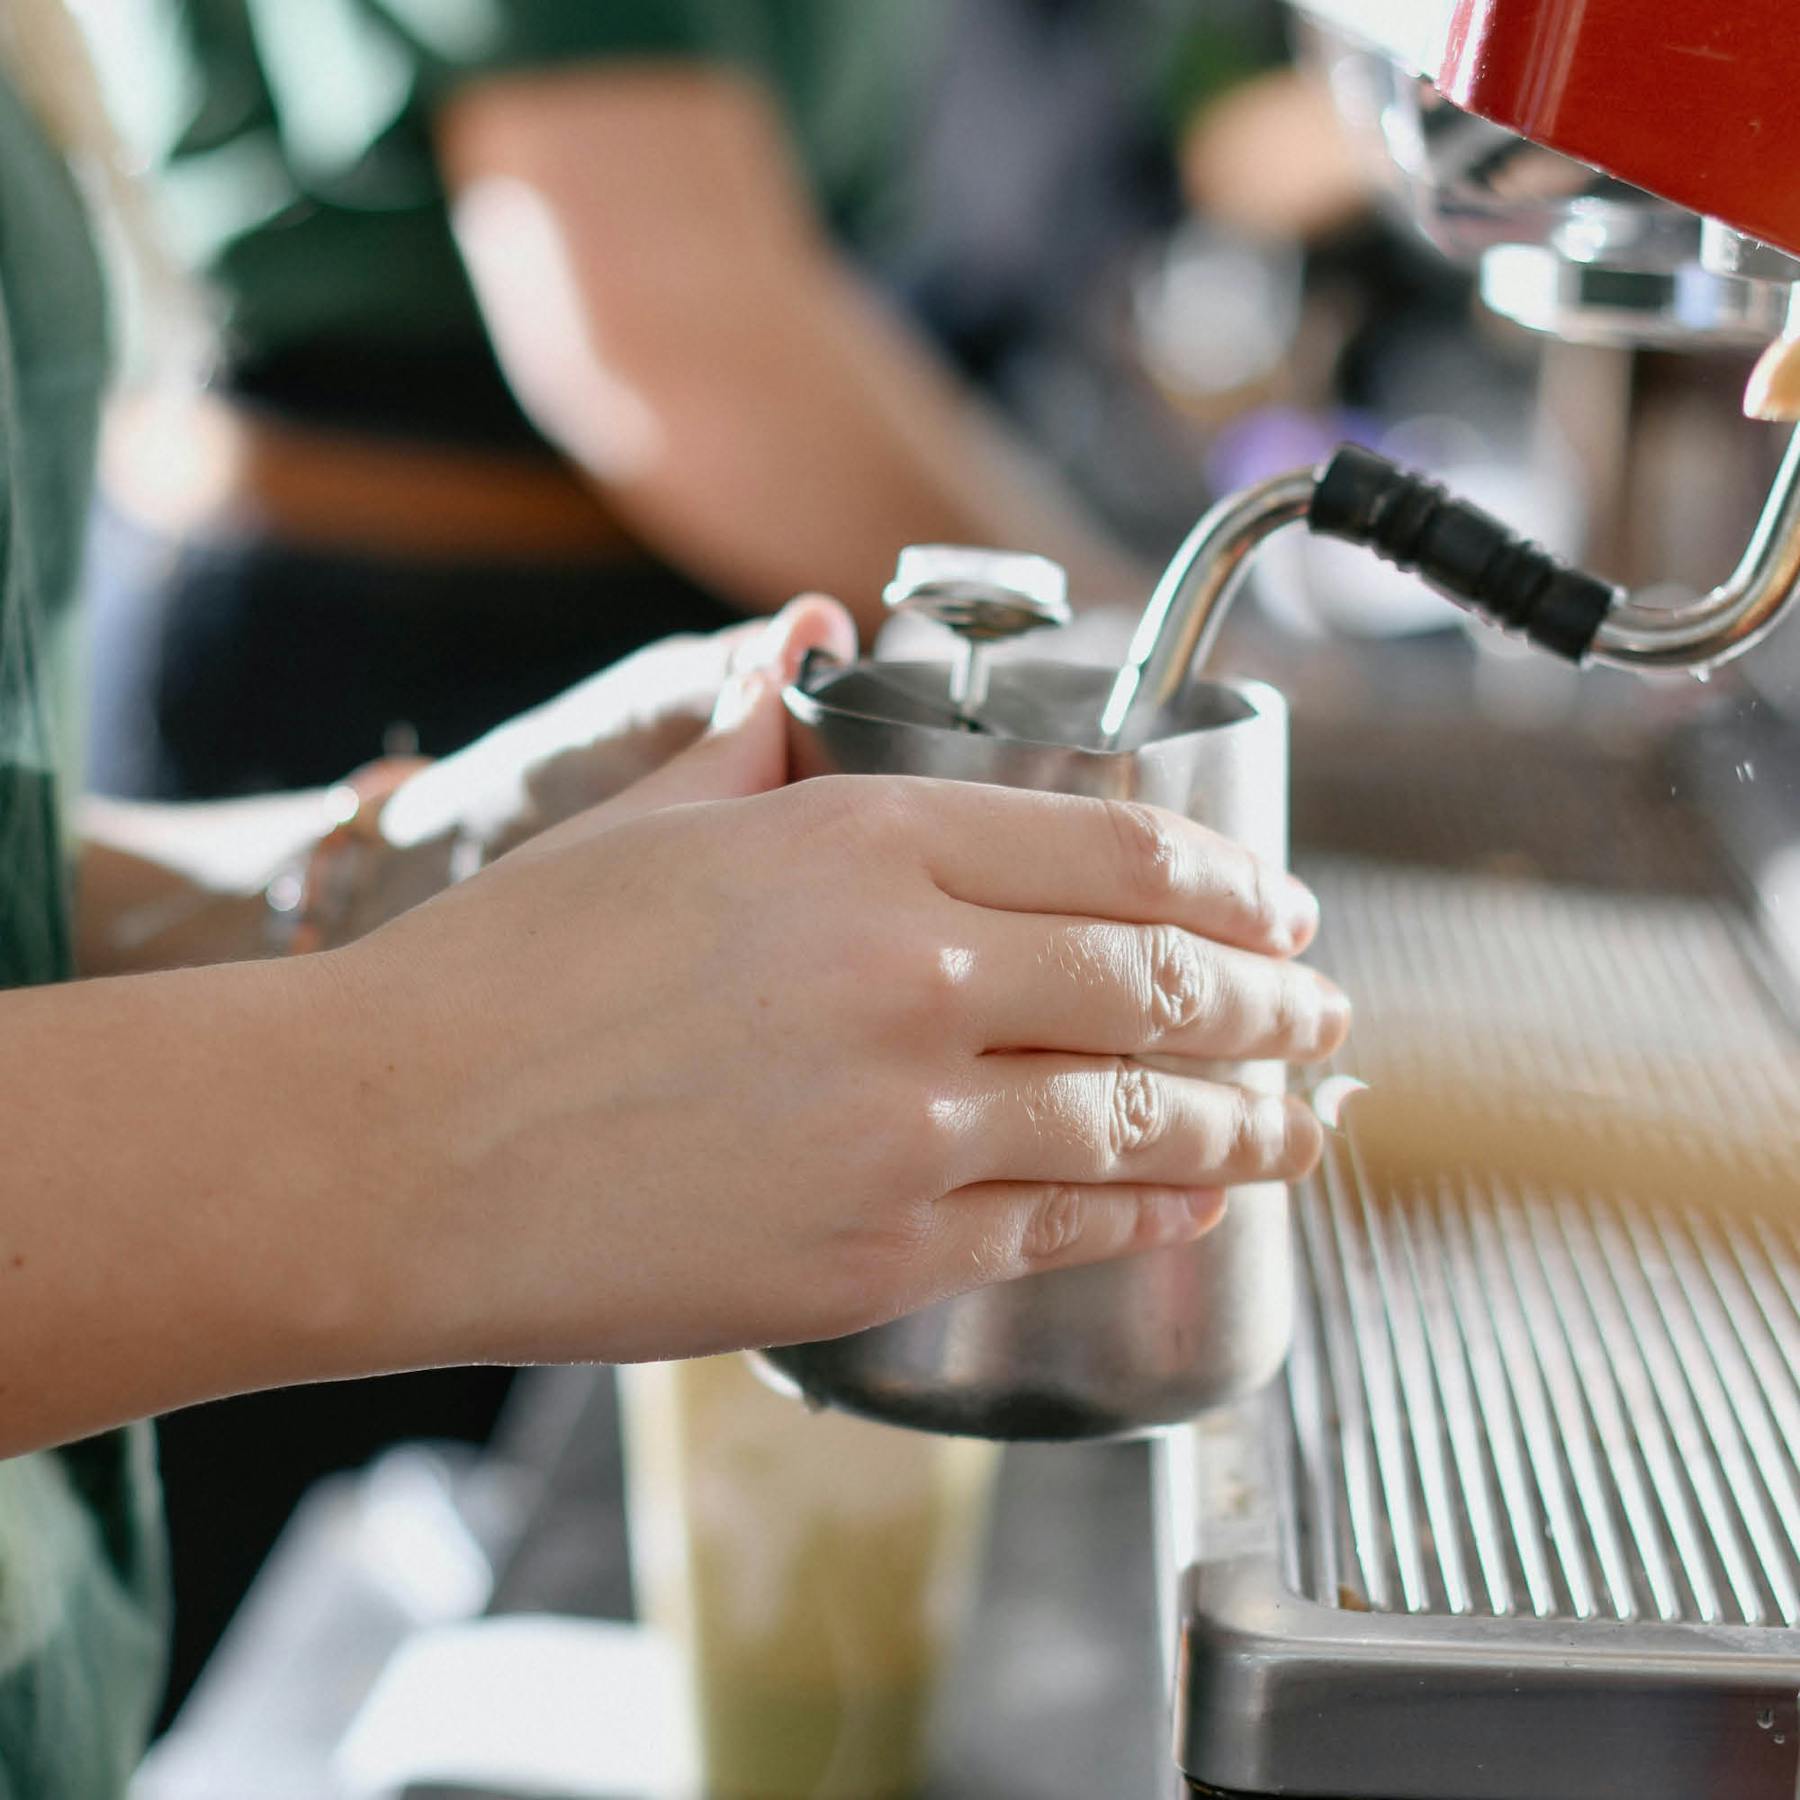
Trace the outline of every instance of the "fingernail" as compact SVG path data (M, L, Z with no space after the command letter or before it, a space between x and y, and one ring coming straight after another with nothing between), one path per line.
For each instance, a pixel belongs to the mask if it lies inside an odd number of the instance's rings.
M788 608L784 607L781 612L769 618L752 640L747 651L744 667L746 672L767 670L774 666L783 635L782 620Z
M1226 1199L1224 1190L1213 1188L1171 1189L1157 1193L1148 1204L1144 1215L1149 1225L1149 1232L1139 1240L1141 1247L1161 1246L1178 1247L1192 1243L1214 1227L1225 1213Z
M1218 1189L1191 1190L1184 1197L1183 1205L1188 1224L1194 1233L1199 1234L1211 1229L1222 1219L1227 1205L1225 1191Z
M1320 919L1320 908L1316 897L1308 887L1296 878L1287 876L1284 883L1281 922L1291 948L1297 950L1304 948L1316 933Z
M1318 986L1318 1015L1317 1034L1312 1053L1319 1055L1329 1054L1340 1046L1348 1035L1353 1011L1348 996L1331 979L1315 973L1313 977Z
M1284 1167L1295 1172L1295 1178L1311 1170L1321 1154L1323 1146L1323 1129L1314 1111L1300 1095L1287 1095L1285 1099L1285 1116L1282 1162Z
M733 675L721 689L711 717L711 728L715 730L731 730L744 721L756 708L768 687L768 678L763 669L752 667Z

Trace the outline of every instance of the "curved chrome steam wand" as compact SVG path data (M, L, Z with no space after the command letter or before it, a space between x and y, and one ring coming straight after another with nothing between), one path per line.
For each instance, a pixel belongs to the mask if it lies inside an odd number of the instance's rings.
M1219 501L1195 526L1158 581L1137 626L1101 717L1102 746L1114 748L1132 721L1151 716L1176 696L1192 669L1209 654L1253 552L1275 531L1308 517L1318 482L1317 472L1309 470L1280 475Z
M1101 717L1100 742L1108 749L1128 740L1178 694L1192 669L1208 656L1252 553L1273 531L1304 520L1313 531L1365 545L1488 622L1523 635L1566 660L1642 670L1704 670L1726 662L1759 642L1786 612L1800 586L1800 433L1795 432L1740 565L1723 585L1687 603L1660 607L1560 562L1437 484L1358 447L1346 447L1322 468L1277 476L1218 503L1192 531L1151 594Z
M1761 641L1785 613L1800 583L1800 430L1793 435L1743 558L1727 581L1706 595L1673 607L1650 606L1624 593L1601 622L1590 653L1594 662L1635 669L1709 669L1730 660Z

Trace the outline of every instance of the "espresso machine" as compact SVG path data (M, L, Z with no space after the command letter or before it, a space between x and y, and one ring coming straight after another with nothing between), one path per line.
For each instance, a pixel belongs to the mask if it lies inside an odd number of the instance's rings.
M1179 1766L1196 1792L1411 1800L1786 1799L1800 1789L1800 1239L1800 1077L1787 932L1770 871L1789 856L1796 824L1756 792L1756 756L1710 738L1703 755L1662 744L1634 763L1543 741L1519 745L1533 807L1485 830L1470 805L1432 810L1421 856L1322 855L1308 868L1335 929L1323 955L1361 1009L1344 1073L1366 1080L1315 1179L1296 1194L1296 1334L1282 1381L1164 1441L1160 1466ZM1795 332L1800 243L1800 30L1781 7L1682 0L1568 6L1529 0L1303 0L1336 35L1318 50L1341 104L1386 152L1406 207L1435 245L1475 267L1486 306L1530 329L1581 344L1669 349L1764 345ZM1594 658L1636 668L1701 666L1764 638L1797 575L1800 451L1790 444L1739 566L1707 596L1618 597L1595 632ZM1774 751L1762 775L1792 779Z
M1153 1434L1177 1765L1194 1794L1366 1800L1791 1800L1800 1784L1800 1016L1780 902L1796 866L1800 810L1744 799L1713 807L1718 754L1469 731L1428 746L1374 726L1347 748L1359 804L1295 767L1295 861L1324 899L1323 962L1358 1005L1355 1036L1313 1098L1332 1129L1322 1170L1295 1190L1235 1194L1227 1228L1195 1248L956 1300L855 1338L770 1352L777 1376L812 1399L915 1427L1018 1439ZM1300 0L1342 113L1381 148L1411 219L1444 253L1475 266L1484 304L1519 325L1577 345L1774 348L1800 327L1800 28L1777 0ZM978 552L914 552L889 597L964 635L964 663L811 669L789 697L799 771L898 770L1156 800L1286 854L1287 710L1261 683L1212 679L1205 665L1245 568L1271 533L1293 527L1345 539L1403 568L1486 623L1578 666L1706 677L1771 636L1800 586L1800 436L1780 461L1738 565L1708 593L1636 592L1556 560L1431 481L1357 448L1225 499L1201 521L1158 587L1116 673L1011 661L987 676L982 645L1059 619L1056 571ZM1755 776L1750 755L1725 759L1728 789ZM1225 1077L1268 1086L1282 1072L1235 1068Z

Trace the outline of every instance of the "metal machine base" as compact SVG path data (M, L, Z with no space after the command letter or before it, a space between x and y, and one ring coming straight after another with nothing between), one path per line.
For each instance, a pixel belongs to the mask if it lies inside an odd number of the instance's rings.
M1358 1072L1430 1088L1432 1117L1470 1108L1410 1164L1389 1145L1373 1153L1352 1123L1297 1201L1298 1337L1284 1382L1162 1445L1168 1548L1182 1574L1176 1751L1197 1793L1378 1800L1793 1800L1800 1781L1800 1121L1800 1053L1736 906L1713 894L1634 894L1336 859L1310 868L1335 933L1323 959L1359 998ZM1472 1130L1485 1131L1478 1154L1455 1155Z

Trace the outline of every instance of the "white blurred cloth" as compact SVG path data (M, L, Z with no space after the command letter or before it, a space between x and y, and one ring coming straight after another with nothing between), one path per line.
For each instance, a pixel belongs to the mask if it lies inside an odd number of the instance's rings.
M460 1623L420 1633L399 1647L361 1711L333 1762L339 1792L349 1800L385 1800L417 1784L466 1787L555 1800L690 1800L698 1791L697 1759L692 1743L680 1655L666 1640L639 1626L519 1614Z

